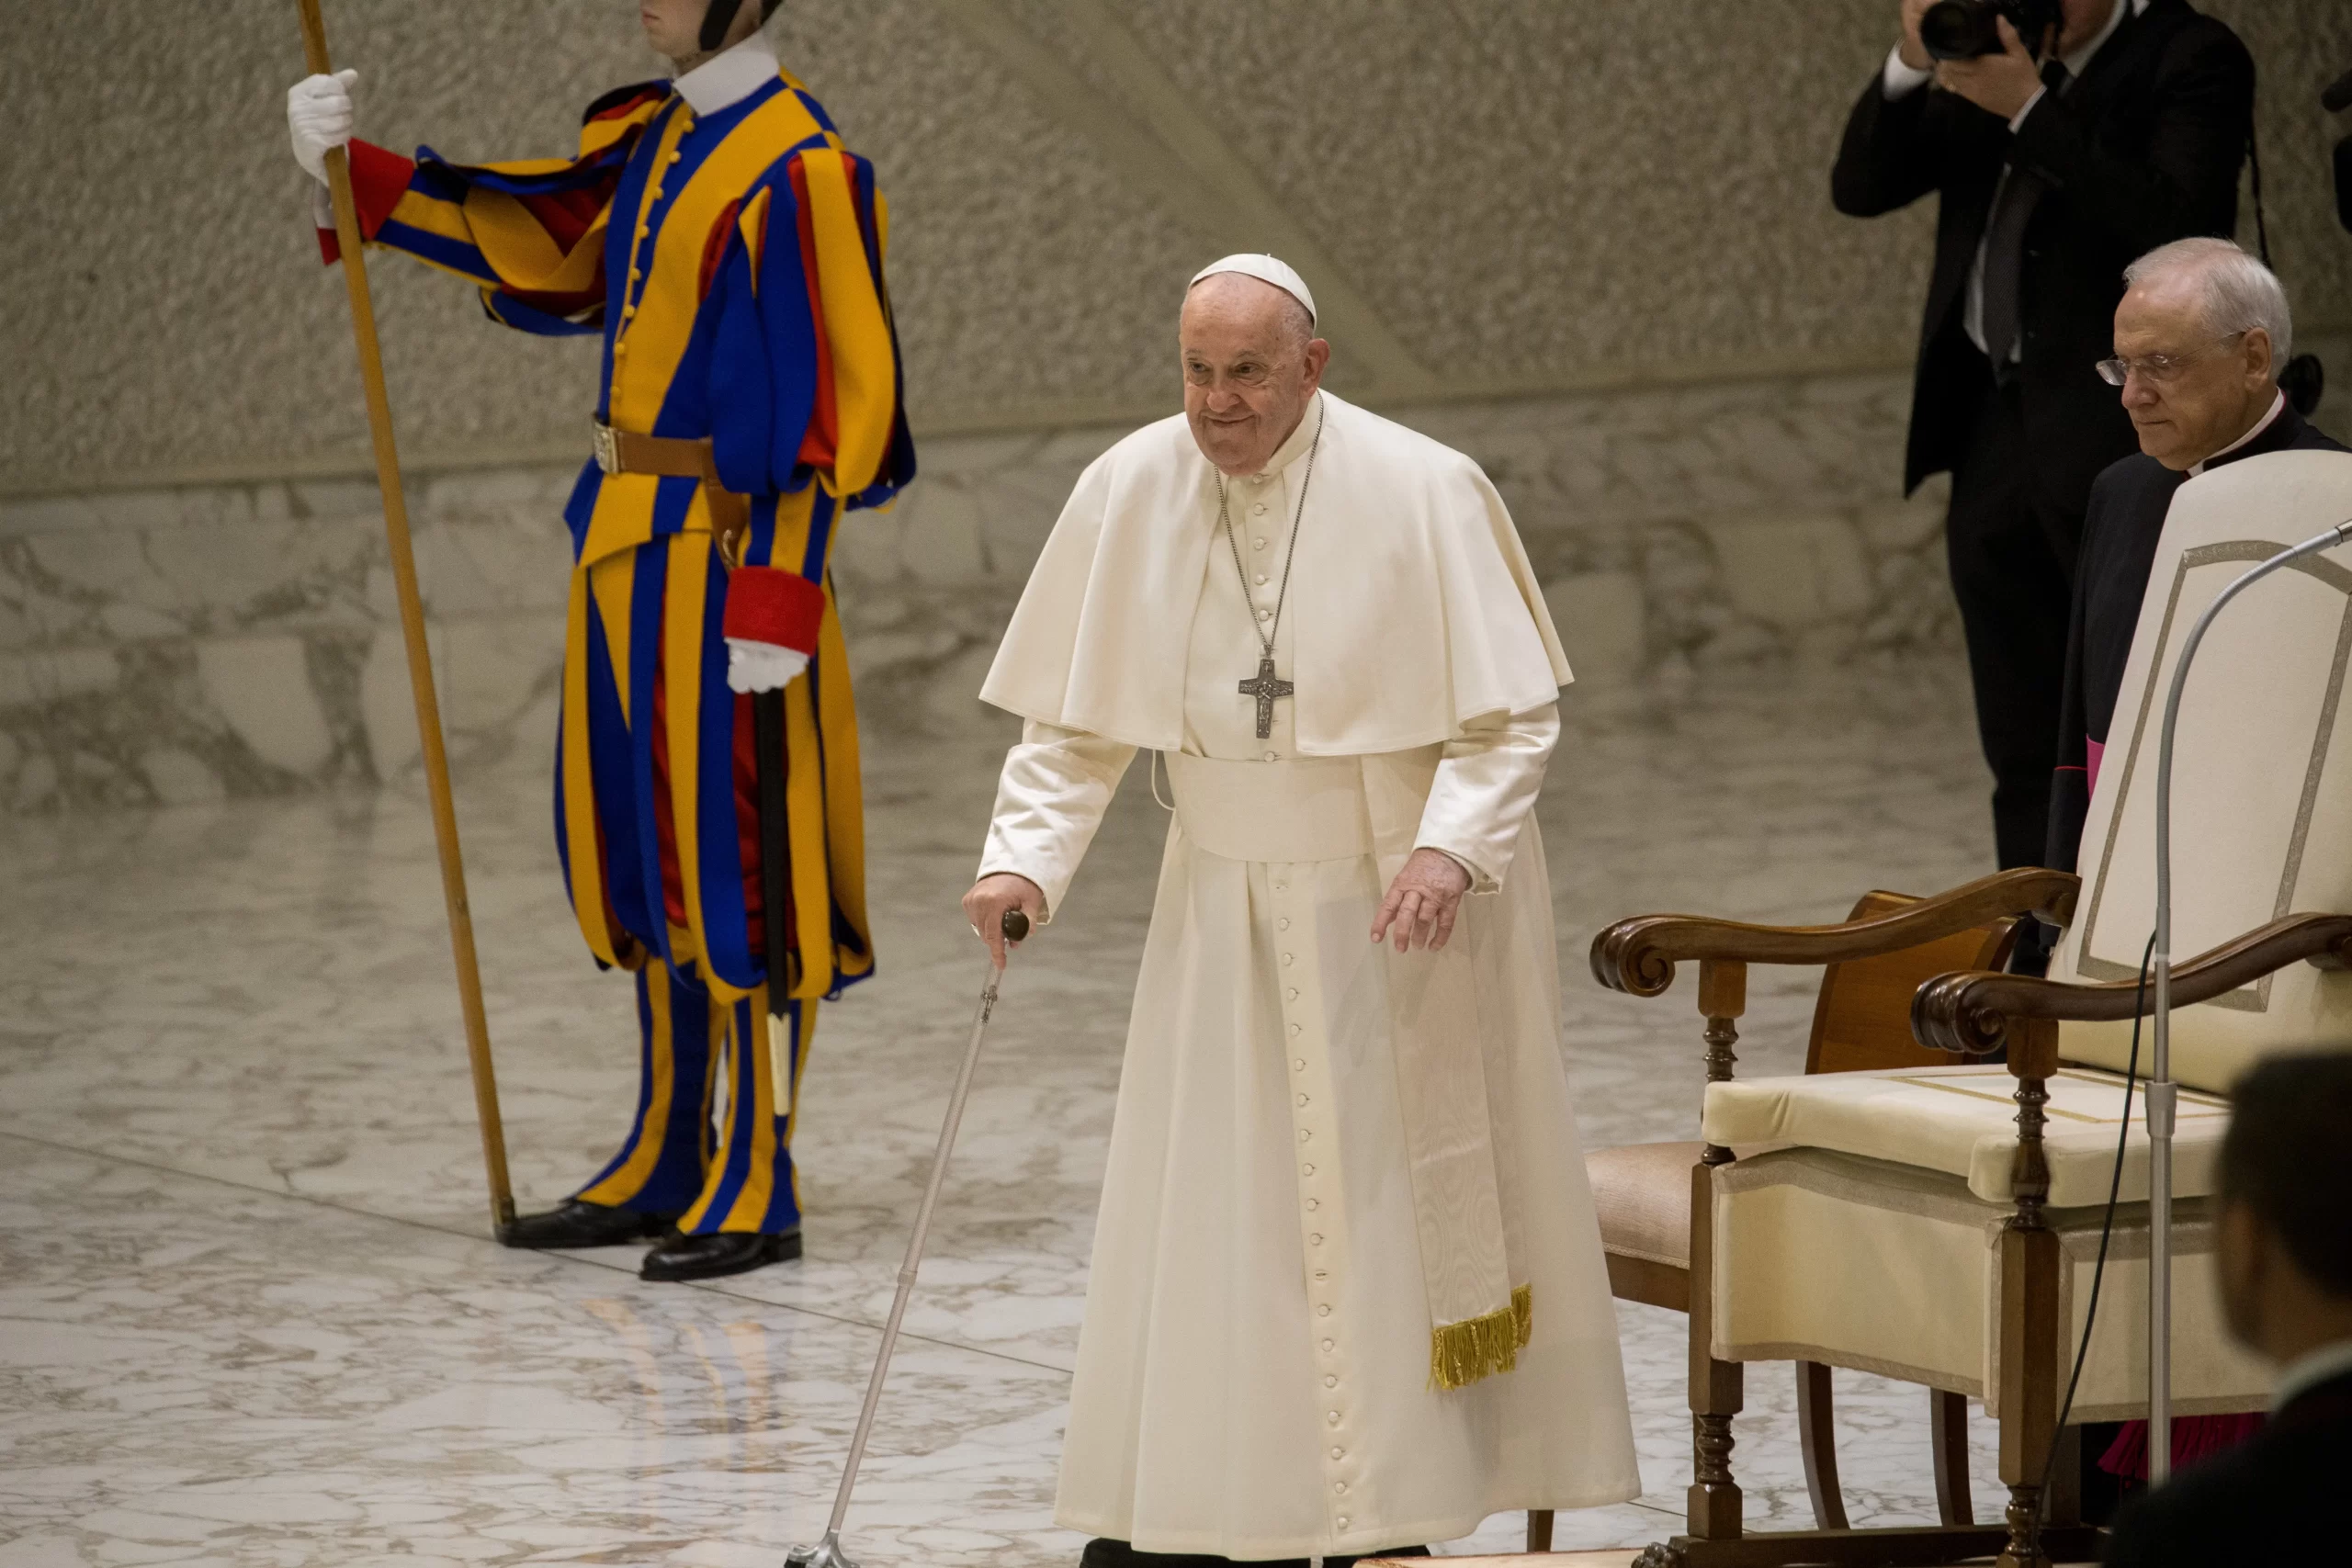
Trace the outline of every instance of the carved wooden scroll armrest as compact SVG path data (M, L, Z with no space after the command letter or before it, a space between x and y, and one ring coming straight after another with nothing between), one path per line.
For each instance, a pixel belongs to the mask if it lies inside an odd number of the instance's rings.
M1912 1009L1913 1033L1924 1045L1964 1055L1981 1055L2002 1049L2015 1021L2109 1021L2130 1019L2153 1010L2154 997L2134 980L2078 984L1996 973L1965 972L1943 976L1927 983L1915 994ZM2307 914L2286 917L2233 940L2171 969L2170 990L2175 1006L2188 1005L2226 994L2301 959L2328 969L2352 968L2352 915Z
M1702 917L1665 914L1623 919L1597 934L1590 950L1591 971L1602 986L1636 996L1657 997L1672 984L1676 963L1686 960L1820 965L1880 956L1955 934L2004 917L2033 912L2059 926L2070 920L2080 881L2071 874L2039 868L2020 868L1986 877L1917 901L1891 915L1829 925L1796 927L1753 925Z

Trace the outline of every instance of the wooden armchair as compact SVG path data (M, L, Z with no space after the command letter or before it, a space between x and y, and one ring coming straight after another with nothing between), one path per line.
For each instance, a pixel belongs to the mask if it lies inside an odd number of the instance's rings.
M2048 1563L2047 1550L2085 1561L2097 1556L2095 1532L2081 1525L2064 1463L2045 1509L2041 1485L2053 1449L2071 1337L2061 1322L2061 1240L2047 1216L2052 1175L2044 1146L2051 1079L2059 1075L2058 1022L2132 1018L2137 987L2132 980L2080 986L1972 969L1930 979L1910 995L1882 982L1926 955L1970 946L1989 958L2010 920L2030 911L2064 925L2071 917L2078 883L2070 874L2025 869L1982 879L1937 897L1892 904L1835 926L1777 928L1668 914L1619 921L1594 939L1591 967L1602 985L1640 997L1664 994L1682 962L1696 962L1711 1123L1721 1086L1731 1086L1750 964L1822 964L1831 972L1817 1010L1809 1069L1836 1068L1824 1020L1837 1021L1870 1051L1904 1025L1945 1065L2005 1050L2017 1115L2007 1159L2008 1209L1998 1237L1993 1380L1970 1389L1966 1376L1940 1372L1935 1413L1941 1525L1856 1530L1843 1527L1824 1383L1829 1364L1902 1375L1883 1359L1828 1344L1800 1359L1801 1422L1818 1529L1747 1534L1732 1465L1734 1419L1743 1404L1743 1360L1790 1357L1722 1355L1716 1318L1733 1280L1718 1279L1717 1208L1740 1157L1725 1143L1702 1142L1689 1171L1689 1234L1681 1295L1689 1314L1694 1481L1688 1494L1687 1533L1644 1553L1645 1568L1771 1568L1797 1564L1933 1564L1996 1554L2011 1568ZM2312 915L2285 918L2177 967L2172 990L2178 1006L2219 997L2298 961L2352 966L2352 916ZM1973 1391L1998 1408L2002 1478L2009 1493L2005 1524L1977 1526L1965 1515L1964 1400ZM1621 1293L1675 1305L1664 1271L1626 1269ZM1912 1181L1896 1163L1832 1154L1856 1180ZM1881 1258L1890 1274L1905 1259ZM1769 1153L1757 1165L1792 1157Z
M1927 980L1955 970L1999 971L2007 963L2015 939L2016 915L2006 913L1953 933L1935 936L1893 951L1826 963L1816 1001L1804 1066L1807 1074L1943 1065L1949 1058L1915 1043L1907 1011L1913 993ZM1693 1168L1702 1162L1706 1145L1692 1140L1594 1149L1587 1159L1612 1292L1619 1298L1685 1313L1690 1310L1690 1255ZM1797 1406L1805 1479L1816 1523L1822 1529L1844 1529L1848 1523L1839 1483L1830 1367L1801 1359L1795 1363ZM1939 1517L1948 1525L1972 1523L1965 1396L1931 1386L1928 1400ZM1873 890L1855 904L1847 925L1880 920L1919 903L1913 896ZM1549 1550L1553 1517L1541 1510L1530 1516L1530 1550Z

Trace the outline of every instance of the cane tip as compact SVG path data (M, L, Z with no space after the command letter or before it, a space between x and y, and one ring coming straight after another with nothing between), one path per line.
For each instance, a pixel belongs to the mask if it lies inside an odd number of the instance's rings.
M1025 939L1029 935L1031 922L1023 911L1016 908L1007 909L1002 916L1001 931L1007 940L1017 942Z

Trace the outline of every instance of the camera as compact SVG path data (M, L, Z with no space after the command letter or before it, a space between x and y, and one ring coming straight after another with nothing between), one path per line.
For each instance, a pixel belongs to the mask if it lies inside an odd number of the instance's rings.
M2062 0L1939 0L1922 15L1919 28L1921 44L1937 60L1968 59L2004 52L1996 20L2006 17L2029 51L2038 56L2049 30L2063 24Z

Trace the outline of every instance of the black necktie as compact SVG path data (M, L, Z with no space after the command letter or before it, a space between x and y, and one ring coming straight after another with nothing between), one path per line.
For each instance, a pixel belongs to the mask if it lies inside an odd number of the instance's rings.
M2025 233L2047 183L2030 170L2012 164L2007 171L1988 218L1984 265L1981 321L1986 351L1997 383L2006 384L2012 373L2012 359L2018 349L2021 324L2021 278ZM2048 96L2054 98L2064 92L2070 77L2062 62L2051 61L2041 73Z

